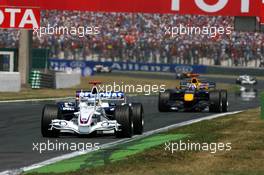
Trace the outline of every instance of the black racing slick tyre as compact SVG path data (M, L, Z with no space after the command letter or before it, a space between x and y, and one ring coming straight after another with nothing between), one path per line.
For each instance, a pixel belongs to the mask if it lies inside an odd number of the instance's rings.
M222 100L220 91L211 91L209 95L210 104L209 105L209 111L212 112L217 112L221 113L222 111Z
M42 112L41 128L42 136L45 137L58 137L59 135L59 130L54 129L52 130L48 130L50 129L50 125L52 121L52 120L61 118L60 117L60 114L59 109L57 105L45 105Z
M132 137L133 133L133 128L132 113L130 107L127 105L123 105L125 106L117 106L114 113L114 118L116 119L117 123L121 125L121 127L120 125L117 132L116 130L116 137L121 138L128 138Z
M143 107L141 103L132 103L131 106L132 115L133 125L134 134L141 135L143 133L144 123L144 116Z
M169 103L170 95L170 91L166 90L165 92L160 92L159 95L158 108L160 112L168 112L169 110L168 101Z
M228 95L226 90L221 90L221 94L222 104L222 112L227 112L228 110Z

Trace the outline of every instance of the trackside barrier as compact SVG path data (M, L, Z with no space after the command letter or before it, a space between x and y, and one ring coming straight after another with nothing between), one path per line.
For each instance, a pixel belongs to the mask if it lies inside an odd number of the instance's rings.
M54 73L50 72L45 72L38 70L35 70L31 71L29 79L29 83L30 83L32 89L50 88L54 88Z
M21 80L20 73L18 72L0 72L0 92L19 92L21 89Z
M57 89L70 88L74 87L78 85L80 85L81 81L81 75L80 73L76 73L72 72L73 73L60 72L56 72L55 75L55 88Z
M264 91L261 95L261 119L264 120Z
M206 66L200 65L192 65L170 64L161 64L151 63L129 62L102 62L96 61L70 60L54 59L56 58L52 59L49 59L49 68L50 70L67 72L81 72L83 77L84 76L88 76L93 75L94 71L94 67L98 65L106 67L110 67L112 70L121 71L133 71L152 72L165 72L163 73L170 72L191 72L202 73L206 73Z
M33 70L32 72L31 70L29 81L30 84L32 89L52 88L58 89L67 88L71 88L76 86L80 84L81 82L81 77L80 73L76 73L72 72L73 73L59 72L49 71Z
M167 73L170 72L192 72L192 71L196 73L203 74L235 75L248 74L254 76L263 76L264 68L250 68L228 67L214 66L192 65L170 64L141 63L137 62L109 62L91 61L73 60L59 59L53 58L48 60L48 66L50 70L58 71L62 71L81 72L83 76L88 76L93 75L94 71L94 67L97 65L101 65L106 67L110 67L112 70L121 71L126 71L159 72Z

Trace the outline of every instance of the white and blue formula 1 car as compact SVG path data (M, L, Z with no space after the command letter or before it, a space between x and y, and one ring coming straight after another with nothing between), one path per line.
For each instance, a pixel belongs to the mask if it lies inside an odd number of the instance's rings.
M133 134L142 134L144 125L143 108L142 103L126 103L126 98L123 92L118 92L98 92L98 89L95 84L91 91L76 91L76 102L60 102L54 105L45 105L42 112L41 129L43 137L60 137L58 136L65 132L75 133L81 135L87 135L93 133L115 133L116 137L132 137Z
M236 80L236 84L245 85L256 85L257 84L257 80L256 77L254 77L247 75L243 75L239 76Z

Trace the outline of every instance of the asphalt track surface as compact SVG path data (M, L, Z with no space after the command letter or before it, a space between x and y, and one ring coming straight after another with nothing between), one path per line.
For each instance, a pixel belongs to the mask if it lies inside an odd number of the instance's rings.
M51 101L52 102L30 102L8 103L0 103L0 131L1 135L0 144L0 172L2 171L20 168L26 166L46 160L67 153L64 151L47 151L40 154L38 150L33 150L33 144L42 142L47 143L48 139L41 137L40 126L41 112L44 104L49 103L55 103ZM131 97L131 101L143 103L145 114L145 131L153 130L170 125L182 122L207 116L213 114L208 112L200 113L177 113L173 112L165 113L159 113L157 107L158 98L154 96L140 96L136 97ZM56 143L60 142L63 143L97 143L102 144L112 142L117 140L113 135L94 137L93 136L82 138L70 135L66 136L63 136L57 139L50 139L51 142ZM239 97L238 97L233 94L229 94L230 111L237 111L257 107L259 106L259 102L258 98L254 99L251 101L244 101ZM218 78L217 82L233 83L234 79L224 79ZM264 87L264 81L261 81L257 87L259 89Z

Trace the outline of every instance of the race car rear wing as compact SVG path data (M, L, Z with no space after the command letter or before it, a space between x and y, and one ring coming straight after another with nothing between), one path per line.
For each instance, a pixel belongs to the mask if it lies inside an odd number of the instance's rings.
M212 82L202 81L200 82L200 86L198 87L202 88L206 88L211 89L216 88L216 83ZM180 82L180 88L185 88L189 87L192 83L188 81L182 81L184 82Z
M201 87L209 87L207 88L212 89L216 88L216 83L214 82L201 82L200 88Z

